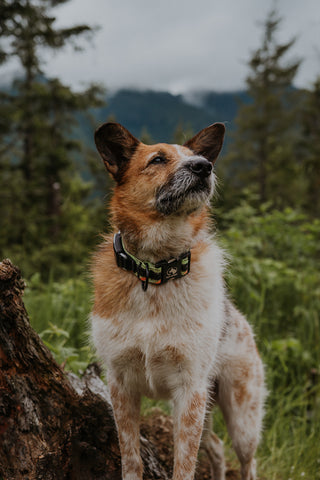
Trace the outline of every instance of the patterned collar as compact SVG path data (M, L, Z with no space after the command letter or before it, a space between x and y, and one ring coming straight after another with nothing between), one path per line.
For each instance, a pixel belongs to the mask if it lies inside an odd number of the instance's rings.
M117 266L123 269L134 273L142 283L142 289L146 291L149 284L160 285L172 279L180 278L188 274L190 270L190 265L191 255L190 251L184 253L177 258L170 259L169 261L163 260L154 264L147 261L142 261L124 249L120 231L114 235L113 244Z

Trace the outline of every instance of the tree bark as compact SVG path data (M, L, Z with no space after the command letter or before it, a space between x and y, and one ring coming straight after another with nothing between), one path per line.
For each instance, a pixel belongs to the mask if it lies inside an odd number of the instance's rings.
M4 260L0 265L0 480L65 480L121 480L121 464L117 436L110 403L108 389L99 377L100 372L97 365L90 366L81 379L73 374L65 374L55 361L50 352L30 325L22 299L24 285L19 269L8 260ZM144 479L168 479L167 473L157 459L157 453L151 443L141 437L141 449L145 470Z

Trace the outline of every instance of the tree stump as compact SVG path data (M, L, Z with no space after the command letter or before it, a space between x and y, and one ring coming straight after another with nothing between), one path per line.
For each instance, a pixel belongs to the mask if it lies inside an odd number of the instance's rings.
M57 365L50 352L30 325L22 299L25 284L21 278L20 270L7 259L0 263L0 480L106 480L121 480L121 467L117 436L110 403L108 389L99 377L100 372L97 365L90 366L81 379L72 374L67 374ZM145 470L144 478L149 480L158 479L166 480L169 476L157 458L157 453L152 444L142 437L141 442L141 449Z

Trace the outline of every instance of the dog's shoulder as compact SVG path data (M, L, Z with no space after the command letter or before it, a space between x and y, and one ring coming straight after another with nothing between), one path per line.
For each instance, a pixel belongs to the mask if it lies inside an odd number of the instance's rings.
M106 318L114 316L114 314L122 310L124 303L124 296L130 292L136 283L134 275L129 275L117 266L114 256L113 243L113 235L106 235L93 256L91 264L91 273L95 292L94 313Z

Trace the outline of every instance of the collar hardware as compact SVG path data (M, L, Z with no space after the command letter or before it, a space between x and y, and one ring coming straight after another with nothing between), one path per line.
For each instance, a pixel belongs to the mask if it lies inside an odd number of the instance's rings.
M180 278L188 274L190 270L190 265L191 255L190 251L184 253L177 258L170 259L169 261L163 260L156 263L146 262L140 260L125 250L122 240L120 231L114 235L113 245L116 261L118 267L134 273L142 283L142 289L146 291L149 284L160 285L172 279Z

